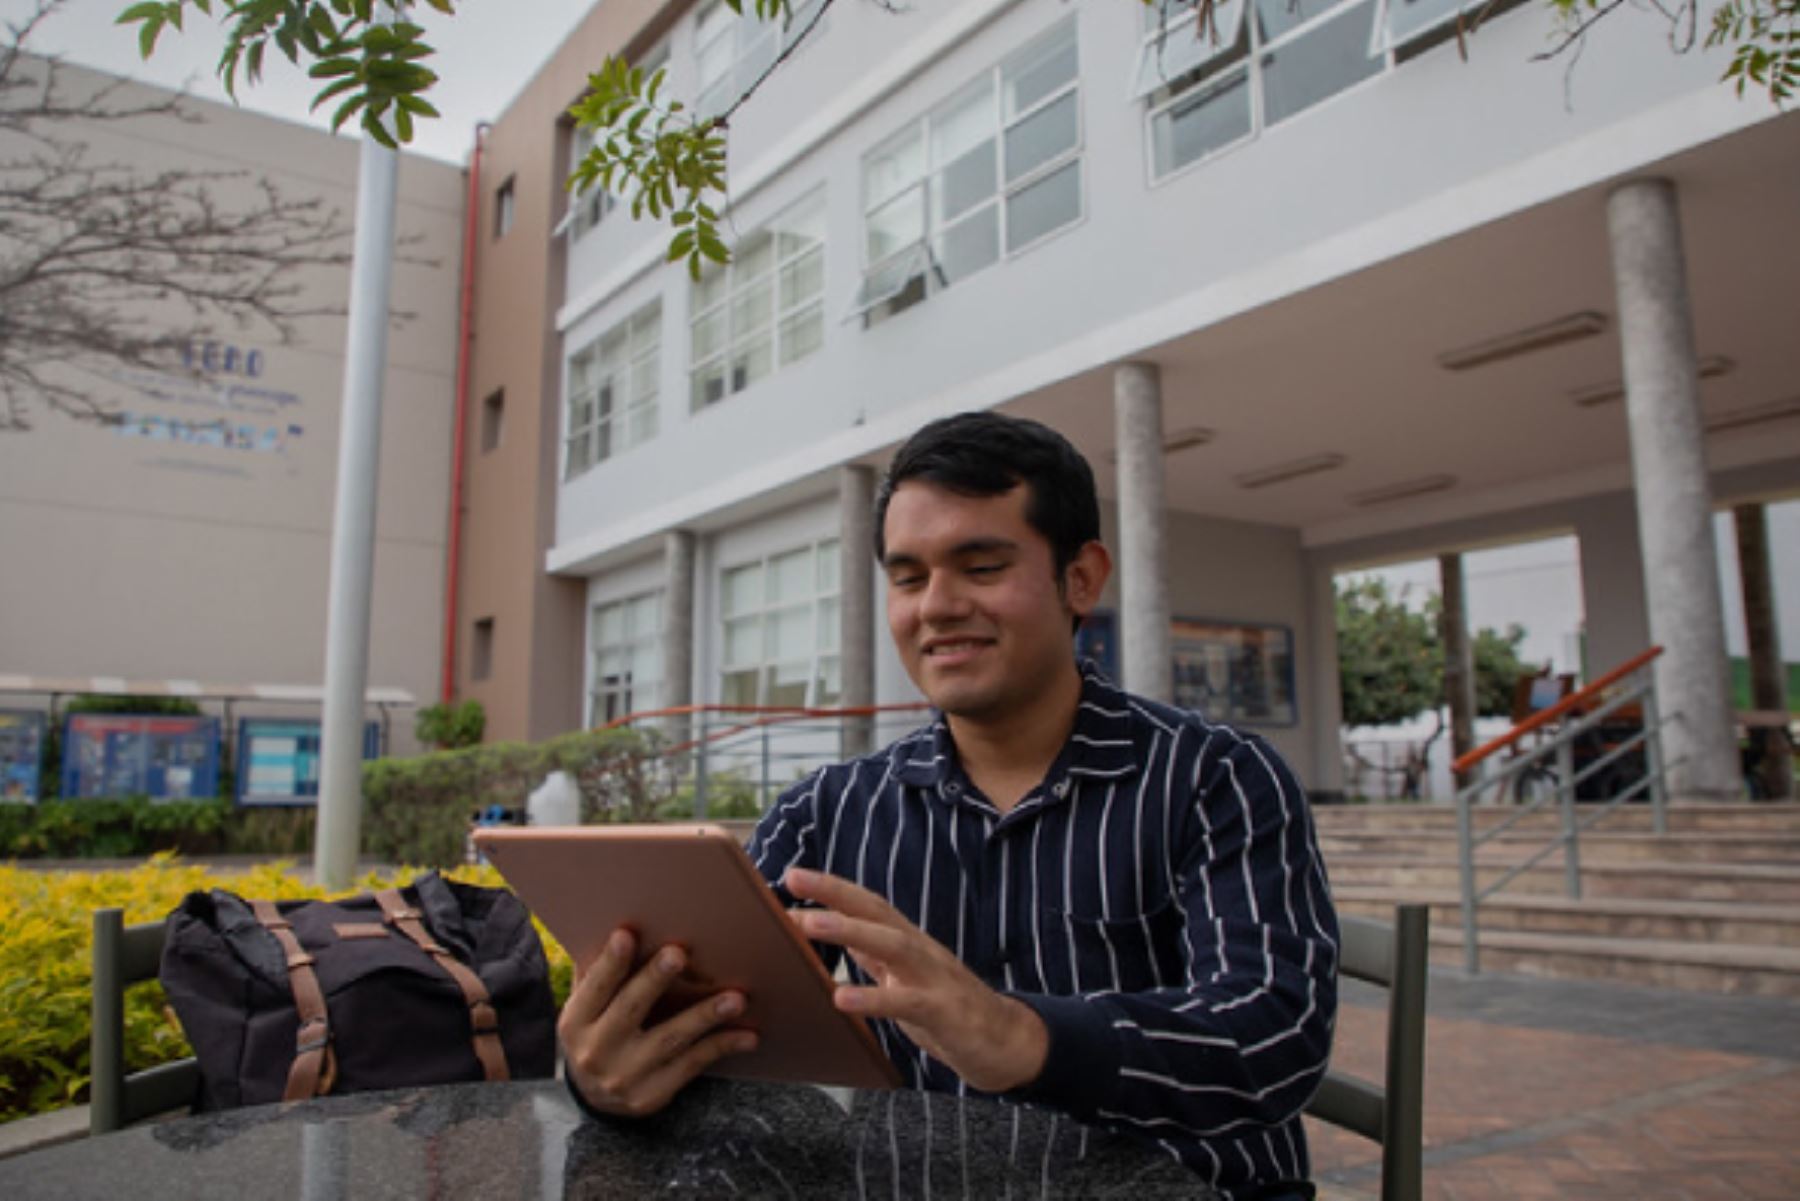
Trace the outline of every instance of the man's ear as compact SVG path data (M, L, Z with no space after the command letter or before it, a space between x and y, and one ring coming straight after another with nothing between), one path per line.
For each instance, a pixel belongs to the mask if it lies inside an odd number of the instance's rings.
M1112 570L1111 555L1103 544L1097 540L1087 542L1064 569L1064 593L1068 606L1076 617L1086 617L1096 608Z

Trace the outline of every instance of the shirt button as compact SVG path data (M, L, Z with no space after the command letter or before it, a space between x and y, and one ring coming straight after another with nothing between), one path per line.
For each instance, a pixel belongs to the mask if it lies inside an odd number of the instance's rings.
M1052 791L1058 799L1065 799L1070 789L1071 781L1064 779L1053 786Z
M960 794L961 790L960 784L955 781L949 781L944 786L944 792L948 795L954 797Z

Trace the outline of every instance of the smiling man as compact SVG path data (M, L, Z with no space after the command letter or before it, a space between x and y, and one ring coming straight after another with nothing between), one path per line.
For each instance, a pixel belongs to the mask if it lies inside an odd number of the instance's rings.
M1097 603L1110 572L1090 466L1061 436L1034 421L967 413L925 426L897 452L877 495L876 552L887 577L888 626L909 675L937 710L930 724L873 755L821 770L785 795L759 825L750 854L816 942L848 951L850 981L837 990L839 1008L870 1018L887 1054L914 1088L994 1094L1158 1143L1233 1201L1311 1197L1300 1111L1324 1074L1335 1007L1336 923L1301 787L1263 740L1121 691L1073 655L1072 634ZM630 936L622 933L578 987L561 1023L574 1088L588 1106L608 1113L651 1113L719 1057L750 1045L753 1034L720 1028L742 1011L742 998L728 992L648 1030L643 1017L682 961L673 947L633 976Z

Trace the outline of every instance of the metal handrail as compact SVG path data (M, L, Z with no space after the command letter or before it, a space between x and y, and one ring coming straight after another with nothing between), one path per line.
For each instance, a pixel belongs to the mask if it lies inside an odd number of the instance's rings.
M1615 683L1640 670L1663 653L1662 646L1653 646L1553 705L1531 715L1502 735L1456 759L1451 768L1454 775L1459 777L1497 752L1515 743L1528 734L1559 719L1564 715L1603 693Z
M868 722L870 734L883 718L912 717L930 711L930 705L920 702L863 706L772 706L709 704L683 705L630 713L595 727L604 731L656 720L694 721L696 728L685 729L676 741L657 749L657 756L683 774L692 770L695 819L707 818L709 782L720 758L753 762L759 769L755 785L759 809L767 809L773 792L782 786L775 776L777 765L792 763L812 765L845 758L844 738L852 722ZM838 736L829 749L818 746L797 751L776 748L776 741L827 740L833 732ZM709 718L726 718L719 727L710 726Z
M1559 849L1564 852L1565 890L1573 900L1581 897L1579 836L1610 814L1617 806L1649 790L1655 834L1666 834L1667 791L1664 785L1669 764L1663 758L1660 734L1665 722L1660 716L1653 677L1608 697L1596 709L1587 707L1619 682L1643 671L1662 651L1655 646L1460 759L1452 767L1460 775L1534 731L1555 728L1554 737L1527 752L1513 756L1501 770L1470 782L1456 793L1465 968L1473 975L1479 971L1478 905ZM1484 886L1476 887L1476 849L1492 841L1554 800L1562 815L1561 832ZM1482 794L1498 785L1495 796L1503 795L1506 781L1550 756L1555 756L1557 785L1554 794L1540 797L1478 836L1474 829L1474 807ZM1637 781L1579 820L1575 813L1576 788L1640 748L1644 751L1645 772ZM1641 706L1641 729L1576 772L1573 760L1574 742L1632 704ZM1582 715L1572 722L1559 720L1578 710Z

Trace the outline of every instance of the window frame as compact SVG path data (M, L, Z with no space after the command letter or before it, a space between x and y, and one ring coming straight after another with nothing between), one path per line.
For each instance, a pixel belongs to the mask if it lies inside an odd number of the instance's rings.
M587 725L591 727L636 712L643 712L660 707L665 682L661 658L667 618L664 588L654 587L588 606L588 648ZM633 652L648 647L653 649L658 667L654 678L646 683L634 680L629 670L636 657ZM616 642L602 642L602 625L608 611L621 612L622 638ZM647 601L654 603L652 628L647 631L635 630L632 625L638 606ZM605 675L608 654L619 656L627 670L612 676ZM619 712L612 712L611 701L621 698Z
M776 616L805 607L811 636L806 666L807 675L801 708L835 704L842 698L842 627L841 542L837 536L823 536L722 566L718 574L719 651L716 677L717 695L723 703L746 703L760 707L780 707L770 700L770 673L800 664L802 660L778 658L779 650L773 645ZM798 599L775 596L775 563L797 554L808 555L812 587L805 597ZM731 577L753 567L761 573L761 591L755 605L735 612L731 607ZM755 622L759 651L755 663L733 663L730 649L733 624ZM727 702L729 677L755 672L754 699L748 702ZM822 682L833 675L837 681L836 691L827 696L821 692ZM827 640L827 611L833 615L828 625L836 636ZM831 569L825 568L828 553Z
M729 263L708 266L700 280L689 284L688 392L690 413L702 413L823 349L825 340L824 301L828 234L826 189L823 183L810 190L740 239ZM784 306L781 287L783 271L817 255L819 285L800 300ZM750 334L741 334L733 324L738 300L766 281L770 296L767 317ZM789 359L783 327L817 309L820 329L819 344ZM732 363L745 349L766 338L770 363L764 375L735 384ZM771 245L767 269L750 278L739 279L743 260L738 250L753 239L766 235ZM703 360L697 359L698 330L703 321L719 318L725 325L718 348ZM813 244L796 252L783 254L782 237L796 226L816 221L819 234ZM715 399L702 399L700 387L704 370L722 367L723 389ZM700 290L724 274L725 282L718 299L702 307Z
M920 116L892 131L864 154L861 161L860 282L850 317L873 325L991 267L1010 260L1079 225L1088 216L1085 181L1086 119L1083 105L1079 29L1075 14L1058 20L961 85ZM933 130L985 83L992 109L993 191L944 220L933 197L942 189L945 172L977 147L967 148L943 164L935 160ZM1018 196L1072 165L1076 176L1076 215L1016 246L1010 246L1011 204ZM1012 179L1008 179L1008 135L1071 96L1074 112L1074 130L1071 144ZM1005 86L1009 69L1058 52L1063 38L1075 57L1069 78L1009 117ZM992 259L954 279L947 275L937 246L948 232L973 220L987 208L993 208L996 251ZM918 235L876 259L870 259L871 217L903 200L909 192L917 192L920 215ZM917 140L918 170L877 197L870 194L869 165L890 148ZM876 296L869 293L871 279L899 265L895 286ZM893 302L914 289L920 294L895 308Z
M793 0L785 23L759 20L751 10L733 14L723 0L712 0L695 7L693 54L695 66L695 98L691 107L696 120L704 120L723 112L805 34L824 0ZM732 41L729 63L716 79L706 79L705 52L728 38ZM704 41L700 40L707 20L721 10L729 14L716 34ZM754 54L767 54L767 61L759 61Z
M1246 0L1238 39L1243 53L1233 44L1228 57L1220 55L1153 90L1133 95L1132 103L1144 105L1143 132L1146 175L1149 187L1157 187L1262 137L1272 129L1335 102L1383 78L1396 68L1398 59L1392 48L1376 53L1372 40L1386 0L1340 0L1265 42L1258 19L1259 0ZM1263 59L1359 9L1367 9L1371 39L1368 58L1381 57L1380 67L1350 84L1272 122L1267 117ZM1248 86L1249 128L1243 135L1158 173L1155 151L1155 122L1203 89L1224 87L1227 77L1240 72ZM1166 25L1166 37L1180 36L1197 18L1198 8L1189 0L1176 0L1180 7ZM1165 37L1165 26L1147 24L1140 40L1139 61L1152 45Z
M562 471L562 481L566 484L602 463L656 437L660 429L662 301L660 295L643 304L581 346L566 359ZM637 395L638 370L648 366L653 384L646 395ZM577 388L577 364L586 363L593 374L590 387ZM623 337L623 351L608 360L607 343ZM578 439L586 439L585 456L579 467L575 466L575 447ZM577 421L578 409L586 402L592 406L585 419ZM640 327L654 331L640 339Z

